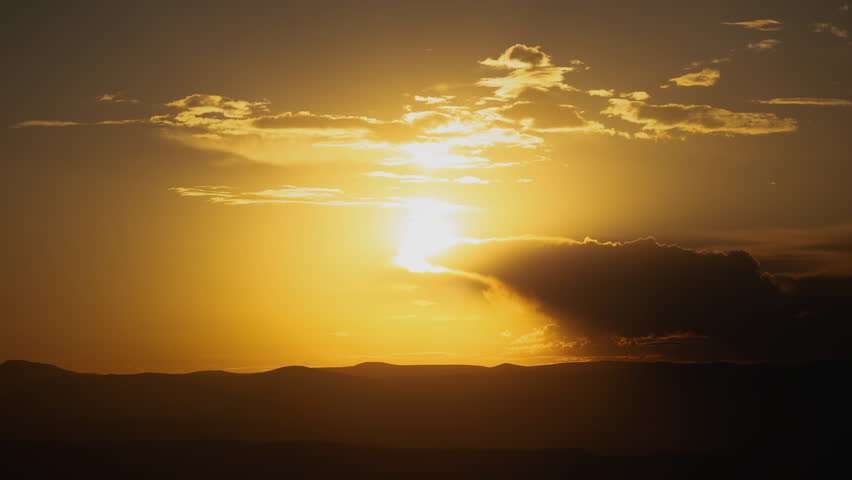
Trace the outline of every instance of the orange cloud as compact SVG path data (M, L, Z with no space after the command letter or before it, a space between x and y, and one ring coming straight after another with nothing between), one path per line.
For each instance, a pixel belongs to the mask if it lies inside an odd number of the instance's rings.
M757 100L756 103L780 105L804 105L827 106L852 106L852 101L846 99L830 98L798 97L793 97L791 98L774 98L766 100Z
M642 126L642 130L657 133L661 133L671 130L677 130L689 133L742 135L756 135L789 132L797 130L797 121L791 118L782 118L770 113L735 112L706 105L690 105L676 104L654 105L639 101L633 101L622 99L609 99L610 106L601 112Z
M815 23L811 25L813 32L817 33L826 32L838 38L844 39L848 38L848 30L829 23Z
M686 74L678 77L672 78L669 81L681 87L702 86L714 86L720 77L720 71L715 69L706 68L698 72Z
M782 43L780 40L774 39L767 39L757 42L748 44L747 47L751 50L758 52L762 52L774 49L776 47Z
M531 47L520 44L516 44L506 50L496 59L489 58L479 62L484 65L495 68L511 70L509 74L503 77L482 78L476 85L494 88L497 98L505 100L517 98L521 94L528 90L545 91L551 89L556 89L568 91L577 91L577 89L563 83L563 77L565 73L574 71L584 63L578 60L573 60L570 67L562 67L553 65L550 56L542 51L540 47Z
M756 20L736 22L722 22L723 25L728 25L744 27L744 28L761 31L778 31L783 29L783 23L779 21L771 19L756 19Z

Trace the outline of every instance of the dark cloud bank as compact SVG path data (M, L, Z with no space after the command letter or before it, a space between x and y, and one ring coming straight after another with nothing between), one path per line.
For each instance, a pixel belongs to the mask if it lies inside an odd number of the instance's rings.
M844 357L852 302L852 278L823 276L794 278L763 273L757 260L745 251L702 251L662 244L651 238L622 243L581 242L549 238L516 238L459 246L435 262L459 270L492 277L535 305L558 324L559 335L580 341L555 342L562 354L595 357L665 358L669 360L724 361L809 361L834 360Z

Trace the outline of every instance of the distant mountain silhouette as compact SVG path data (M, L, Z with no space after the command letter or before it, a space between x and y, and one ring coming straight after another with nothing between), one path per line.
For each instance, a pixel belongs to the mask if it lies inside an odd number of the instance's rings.
M31 362L22 360L9 360L0 365L0 400L5 393L22 388L27 385L57 379L63 377L80 374L71 371L62 369L56 366L42 363Z
M172 442L176 441L319 442L380 447L510 449L570 449L601 453L659 454L669 452L785 452L819 448L836 420L846 409L839 390L848 371L838 366L808 366L597 362L525 367L507 364L491 368L462 365L396 365L374 362L339 368L285 367L265 372L246 374L212 371L177 374L100 375L75 373L55 366L21 361L8 361L0 365L0 422L3 439L18 442Z
M73 374L74 372L63 369L53 365L22 360L8 360L0 365L0 378L45 378L68 374Z
M506 371L511 370L523 369L524 367L519 365L508 363L503 363L493 368L495 369L502 370Z
M348 367L327 368L321 369L327 371L348 374L348 375L370 377L402 377L441 376L465 374L480 373L489 369L487 367L466 365L397 365L381 362L365 362L354 366Z

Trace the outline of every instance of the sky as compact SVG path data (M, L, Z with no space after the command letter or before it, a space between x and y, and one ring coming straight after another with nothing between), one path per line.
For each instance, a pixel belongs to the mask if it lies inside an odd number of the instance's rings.
M837 357L848 329L852 280L852 11L843 1L385 2L207 2L19 4L3 20L5 98L0 133L4 167L3 314L0 323L0 357L49 362L82 371L255 371L287 365L333 366L372 361L399 363L539 364L588 360L811 361Z

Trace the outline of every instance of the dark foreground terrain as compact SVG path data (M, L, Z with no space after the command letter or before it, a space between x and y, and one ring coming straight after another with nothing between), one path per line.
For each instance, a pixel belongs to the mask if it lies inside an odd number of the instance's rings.
M567 449L464 449L404 448L288 443L257 444L233 442L111 442L107 443L11 443L4 446L2 471L10 475L5 478L328 478L456 479L503 478L656 478L765 478L776 476L783 478L821 478L831 472L830 464L818 457L753 456L708 454L660 454L636 456L614 455L598 455Z
M289 367L256 374L201 372L178 375L156 374L120 375L81 374L42 364L11 360L0 366L0 457L3 470L41 475L129 478L297 476L304 477L480 478L541 476L552 473L559 477L669 476L695 478L782 473L812 476L826 467L826 461L844 456L847 421L845 387L848 370L842 367L708 364L626 363L564 364L538 367L400 366L374 363L342 368L320 369Z

